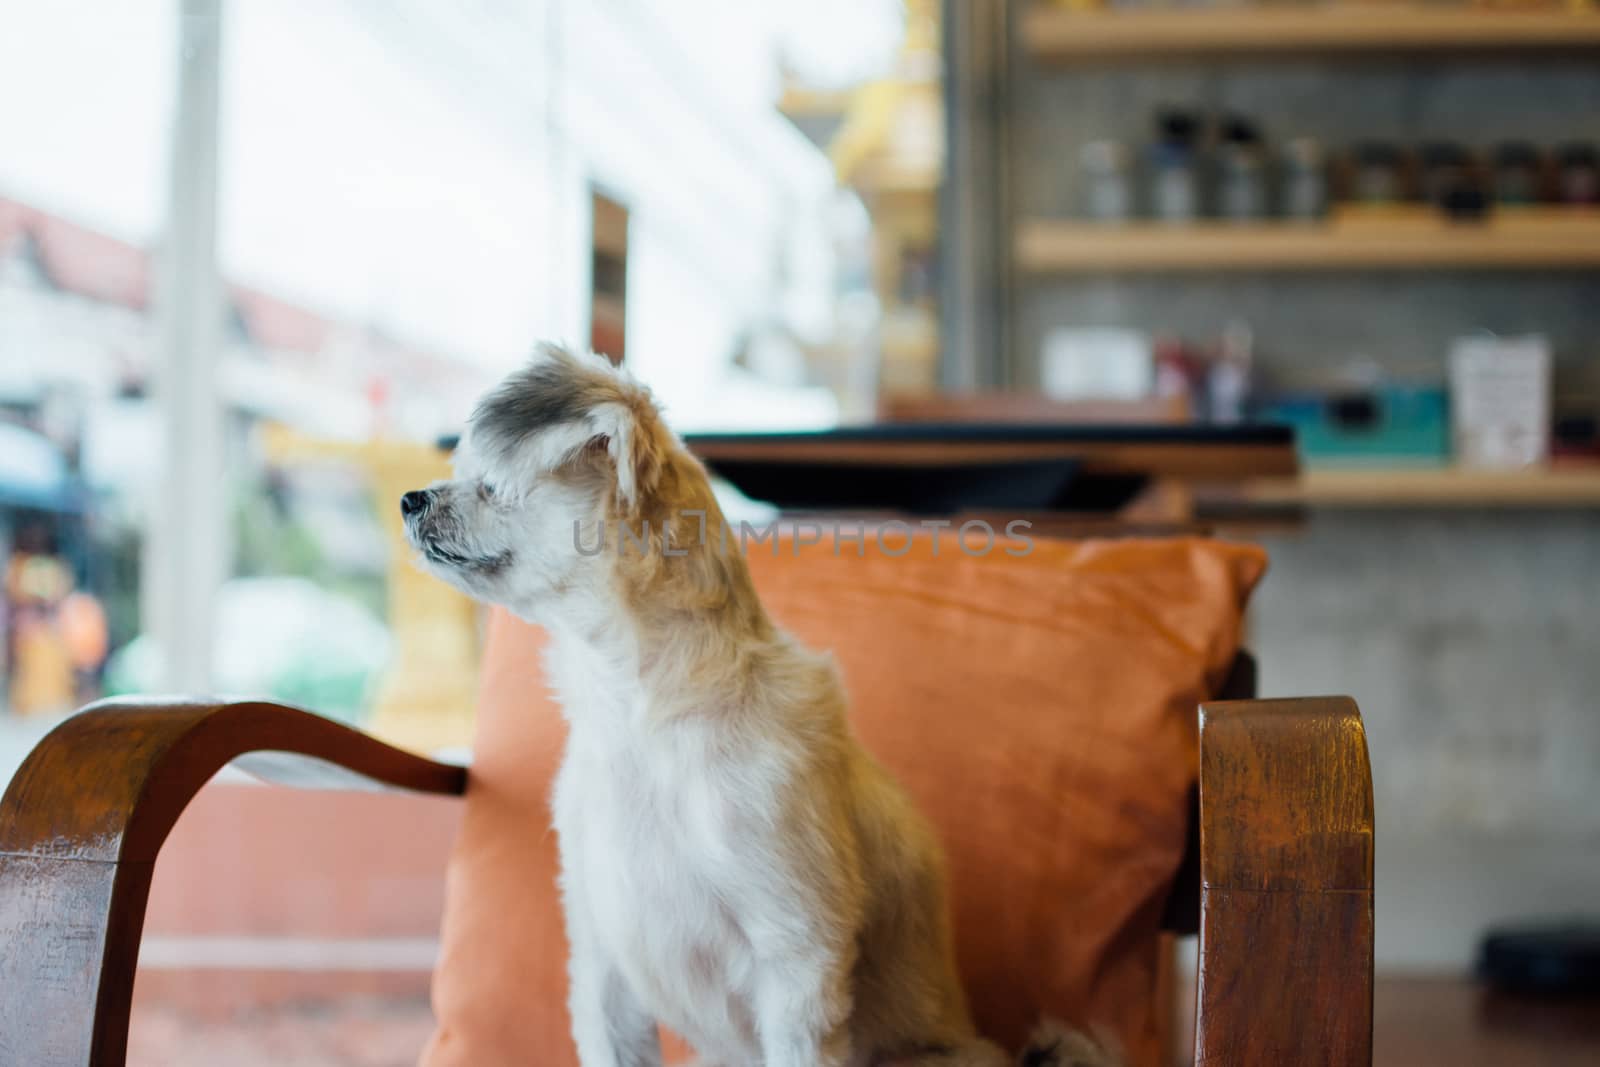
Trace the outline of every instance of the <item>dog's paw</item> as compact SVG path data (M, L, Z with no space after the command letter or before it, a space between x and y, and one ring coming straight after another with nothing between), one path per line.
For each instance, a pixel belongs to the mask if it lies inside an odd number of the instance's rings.
M1029 1039L1018 1059L1018 1067L1123 1067L1123 1059L1111 1046L1115 1043L1108 1039L1098 1040L1082 1031L1055 1020L1046 1020L1037 1027Z

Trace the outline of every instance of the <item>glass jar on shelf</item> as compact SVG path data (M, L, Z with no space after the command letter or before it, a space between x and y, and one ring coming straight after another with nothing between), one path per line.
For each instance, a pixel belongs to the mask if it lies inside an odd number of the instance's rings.
M1105 223L1125 223L1133 214L1133 187L1130 153L1123 143L1110 140L1099 140L1085 144L1079 154L1083 186L1083 205L1086 216L1093 221Z
M1523 140L1499 144L1495 154L1494 187L1496 203L1502 207L1532 206L1541 200L1540 153L1536 146Z
M1564 204L1575 206L1600 206L1600 153L1593 144L1574 142L1563 146L1559 152L1559 199Z
M1402 152L1396 144L1384 141L1365 141L1356 145L1352 153L1353 169L1351 188L1352 199L1364 205L1388 205L1398 203L1403 197Z
M1230 117L1224 123L1222 140L1217 151L1217 211L1222 218L1237 222L1259 221L1267 215L1267 157L1258 131L1254 123L1241 117Z
M1326 158L1321 143L1314 138L1302 137L1290 140L1284 147L1282 174L1282 213L1290 220L1304 222L1320 220L1327 211L1328 191Z
M1199 120L1191 113L1176 110L1161 113L1158 117L1158 137L1149 154L1150 203L1152 217L1170 223L1191 223L1198 216L1200 203L1199 157Z
M1460 194L1462 190L1472 184L1471 159L1466 149L1458 143L1445 141L1425 142L1420 150L1422 199L1433 206L1442 207Z

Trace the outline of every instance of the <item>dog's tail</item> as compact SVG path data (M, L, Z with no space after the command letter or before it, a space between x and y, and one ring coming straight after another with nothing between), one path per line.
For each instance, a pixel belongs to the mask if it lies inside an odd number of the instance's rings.
M1028 1040L1017 1060L1018 1067L1123 1067L1125 1060L1117 1048L1115 1040L1107 1034L1099 1033L1093 1036L1053 1019L1047 1019L1038 1026Z

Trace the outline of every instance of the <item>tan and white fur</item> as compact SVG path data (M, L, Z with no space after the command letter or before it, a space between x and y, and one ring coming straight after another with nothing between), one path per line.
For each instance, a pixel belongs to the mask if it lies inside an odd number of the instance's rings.
M651 1067L659 1063L658 1021L686 1037L709 1067L999 1067L1012 1061L976 1035L955 970L940 848L905 795L849 732L841 683L830 659L807 650L769 621L735 545L717 537L722 518L704 471L667 428L646 389L602 358L549 346L480 401L456 455L456 477L404 497L407 536L425 568L464 591L547 628L547 673L571 727L552 801L562 864L561 889L570 943L570 1010L582 1067ZM1052 1033L1024 1055L1035 1066L1100 1063L1094 1044ZM650 538L644 548L618 535L618 523Z

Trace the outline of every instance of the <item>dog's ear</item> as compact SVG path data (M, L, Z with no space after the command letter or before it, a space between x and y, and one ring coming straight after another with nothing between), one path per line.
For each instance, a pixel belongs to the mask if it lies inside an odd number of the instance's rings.
M665 457L664 428L649 393L632 381L619 381L618 396L596 407L589 421L593 435L588 447L604 451L615 470L618 503L629 512L638 506L656 489Z

